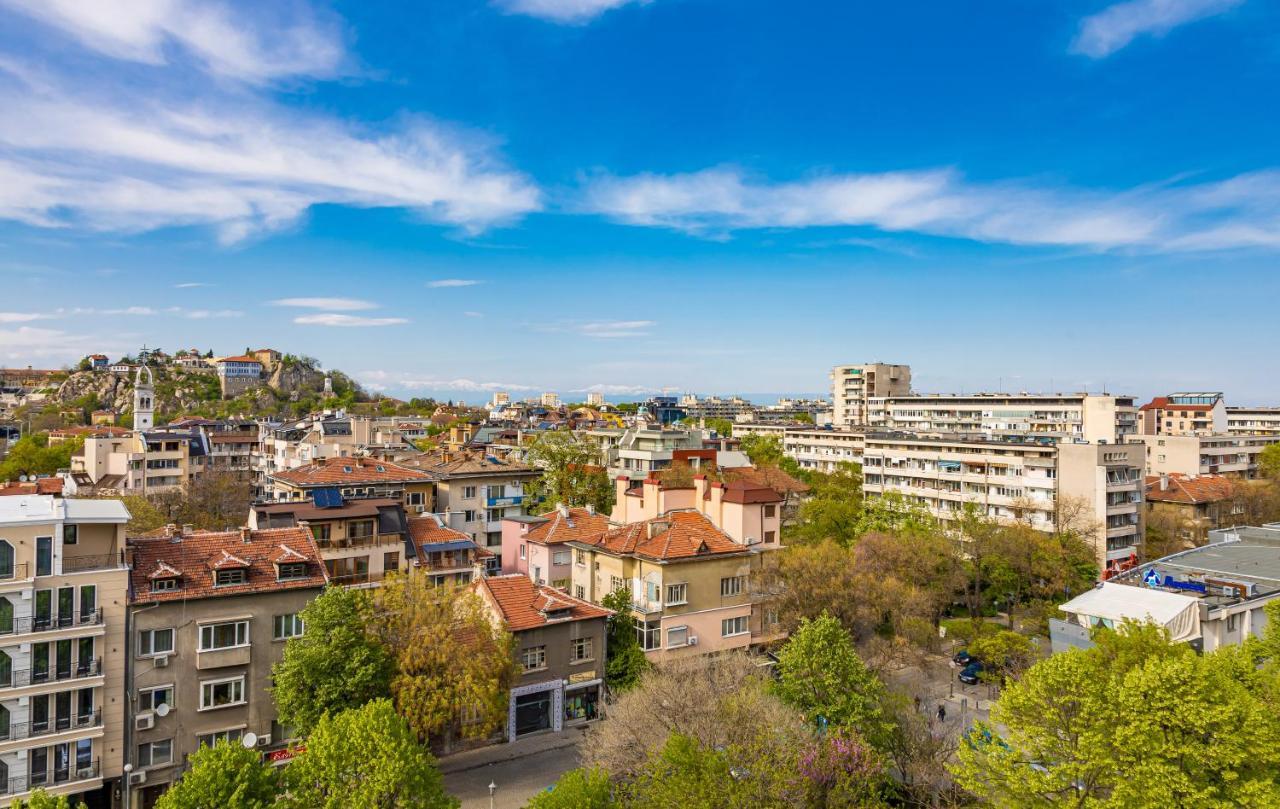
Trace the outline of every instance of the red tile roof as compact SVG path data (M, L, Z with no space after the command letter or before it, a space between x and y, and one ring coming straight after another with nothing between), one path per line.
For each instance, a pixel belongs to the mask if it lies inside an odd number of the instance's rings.
M445 526L433 515L428 514L408 520L408 525L410 536L417 547L427 544L473 539L468 535Z
M272 479L300 487L358 485L385 483L427 482L433 479L430 474L386 461L368 458L328 458L297 468L274 473Z
M322 588L327 583L327 575L318 550L310 533L301 528L212 532L202 531L185 534L171 528L157 535L129 538L132 554L131 583L131 603L142 604L211 597L223 597L297 589ZM214 571L237 566L238 562L248 567L246 584L214 586ZM308 574L300 579L278 581L276 562L283 554L288 556L287 562L305 562ZM152 591L150 581L160 578L180 578L180 585L176 590Z
M216 360L217 363L229 362L262 364L256 357L245 355L239 355L237 356L224 357Z
M1171 402L1168 397L1155 397L1152 401L1139 407L1140 411L1157 410L1170 410L1201 411L1207 412L1213 410L1214 405L1208 404L1181 404Z
M547 586L537 585L525 575L512 574L485 578L476 583L476 588L501 618L510 632L517 632L541 627L551 623L557 623L605 618L611 614L610 610L570 596ZM568 609L568 617L549 621L546 613Z
M1161 489L1161 476L1146 476L1146 499L1152 501L1187 504L1194 504L1218 502L1228 499L1233 495L1236 484L1229 478L1217 475L1202 475L1194 477L1187 477L1178 473L1167 475L1168 481L1167 488Z
M593 514L585 508L568 508L567 515L556 509L540 516L548 521L535 524L529 528L524 537L532 541L547 545L564 543L576 539L581 539L600 534L610 528L609 518L597 513Z
M60 477L47 477L25 482L11 481L0 486L0 496L29 494L48 495L62 495L65 481Z
M675 511L651 520L625 525L579 541L614 554L632 554L662 561L690 559L725 554L746 552L746 548L715 527L707 516L697 511Z

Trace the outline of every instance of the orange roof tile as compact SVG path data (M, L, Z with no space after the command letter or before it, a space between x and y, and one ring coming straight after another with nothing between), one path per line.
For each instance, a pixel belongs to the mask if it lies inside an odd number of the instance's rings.
M551 623L597 619L602 619L612 614L610 610L570 596L547 586L537 585L525 575L512 574L481 579L475 586L497 612L512 633L541 627ZM567 618L548 619L547 614L558 610L568 610Z
M1218 475L1202 475L1194 477L1187 477L1179 473L1168 475L1168 488L1161 489L1161 476L1146 476L1146 496L1149 501L1189 504L1219 502L1230 498L1234 494L1235 484L1231 479Z
M262 364L256 357L245 355L239 355L237 356L224 357L216 360L217 363L230 362Z
M610 520L601 514L589 512L586 508L568 508L567 515L556 509L539 516L547 520L530 527L523 537L538 543L551 545L594 536L610 528Z
M647 521L628 524L579 541L614 554L633 554L663 561L668 561L744 552L749 550L715 527L705 515L697 511L675 511Z
M369 458L328 458L300 467L271 474L272 479L301 487L355 485L385 483L426 482L433 480L430 474L386 461Z
M435 515L427 514L407 521L410 537L419 553L422 554L422 545L465 540L473 540L469 535L444 526Z

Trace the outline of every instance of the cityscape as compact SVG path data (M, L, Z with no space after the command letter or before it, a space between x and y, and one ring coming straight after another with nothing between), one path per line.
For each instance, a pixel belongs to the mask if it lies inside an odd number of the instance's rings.
M1280 805L1280 300L1277 40L1280 9L1260 0L1091 0L1078 4L784 4L771 0L465 0L446 3L0 0L0 621L0 809L1103 809Z

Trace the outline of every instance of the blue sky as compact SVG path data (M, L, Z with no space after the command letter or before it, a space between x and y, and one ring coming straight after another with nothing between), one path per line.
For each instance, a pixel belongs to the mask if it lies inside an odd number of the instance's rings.
M192 345L224 354L260 344L313 355L381 390L479 400L490 390L822 391L831 364L875 360L910 363L922 390L1105 388L1142 395L1177 389L1224 389L1235 403L1280 403L1277 303L1280 298L1280 9L1265 0L990 1L974 4L724 0L454 0L426 3L0 0L0 363L57 366L89 352Z

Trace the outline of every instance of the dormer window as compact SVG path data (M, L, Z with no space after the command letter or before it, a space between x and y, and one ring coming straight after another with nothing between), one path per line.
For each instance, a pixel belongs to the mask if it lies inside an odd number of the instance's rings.
M351 474L353 472L353 468L350 466L344 466L343 468L343 472L347 474Z
M179 579L175 578L161 578L151 581L151 587L152 592L170 592L178 590L180 585Z
M215 586L223 586L242 585L247 583L247 570L243 568L231 568L233 569L219 570L215 571Z
M306 563L300 562L294 563L283 563L278 566L278 581L287 581L303 579L307 578L307 567Z
M386 471L384 466L380 465L376 466L376 471L381 473Z
M563 620L571 617L571 608L548 609L544 614L546 620L550 621Z

